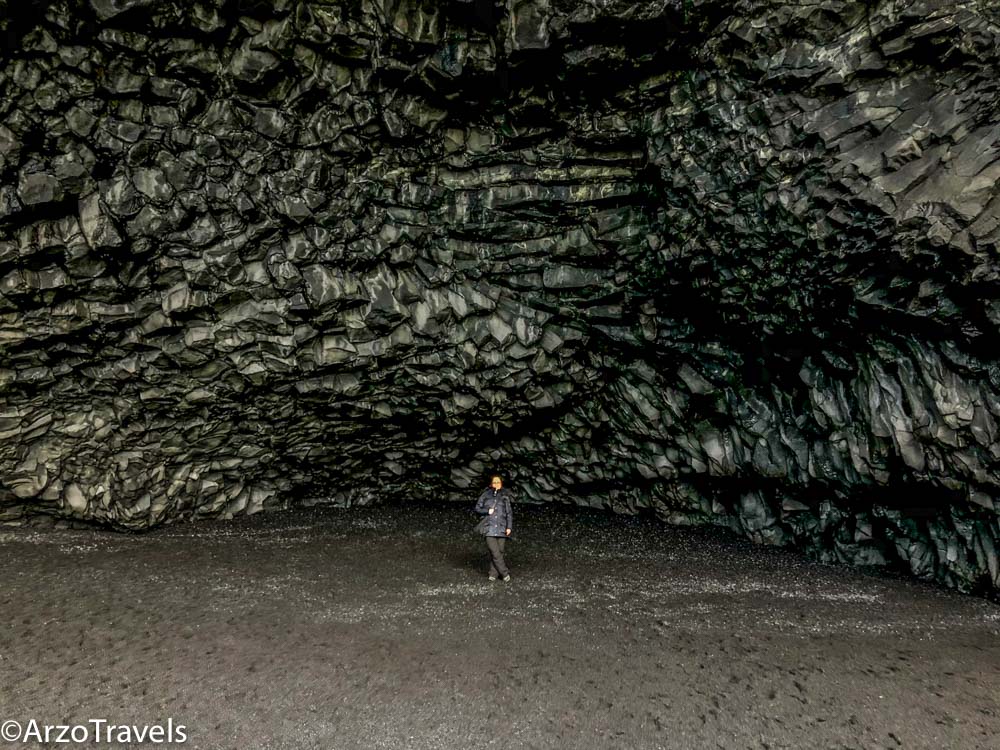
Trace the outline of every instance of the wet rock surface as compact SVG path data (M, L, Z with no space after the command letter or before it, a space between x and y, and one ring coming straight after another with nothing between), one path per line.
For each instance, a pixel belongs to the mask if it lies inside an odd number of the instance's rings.
M496 466L509 472L527 503L558 499L630 513L648 507L675 524L721 524L766 544L797 546L822 560L894 565L967 591L1000 586L1000 476L997 258L1000 220L997 90L1000 17L994 3L668 0L649 2L280 2L59 0L48 3L0 2L0 449L0 522L53 514L132 530L180 519L248 514L309 499L361 505L378 496L464 499Z
M509 584L487 582L485 545L468 534L471 514L444 504L341 509L319 508L162 527L137 537L98 530L0 530L0 562L7 574L0 605L8 616L0 637L4 679L0 691L5 720L166 722L168 716L187 727L187 747L210 750L409 747L413 748L787 748L818 747L988 750L1000 732L998 605L896 574L820 564L792 552L752 544L721 529L671 527L653 519L549 507L525 510L507 554L513 577Z

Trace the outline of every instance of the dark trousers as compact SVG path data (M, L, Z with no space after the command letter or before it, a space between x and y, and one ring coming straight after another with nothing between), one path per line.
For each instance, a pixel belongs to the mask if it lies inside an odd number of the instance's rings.
M490 557L490 566L489 575L495 577L504 577L510 573L505 562L503 554L506 538L504 537L496 537L486 536L486 542Z

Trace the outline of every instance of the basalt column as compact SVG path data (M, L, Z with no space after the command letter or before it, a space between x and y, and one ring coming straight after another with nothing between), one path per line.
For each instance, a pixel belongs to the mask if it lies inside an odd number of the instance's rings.
M492 469L505 470L521 501L578 503L630 513L646 507L672 523L725 525L762 543L797 546L825 560L896 565L963 590L1000 588L1000 346L1000 11L992 1L704 0L440 0L204 0L0 1L0 520L23 523L45 515L138 530L181 519L250 513L300 502L366 503L392 497L472 499Z

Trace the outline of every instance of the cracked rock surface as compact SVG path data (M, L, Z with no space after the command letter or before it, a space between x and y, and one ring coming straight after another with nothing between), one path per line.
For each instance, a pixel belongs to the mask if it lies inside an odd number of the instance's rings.
M895 565L965 591L1000 588L1000 364L997 359L1000 264L1000 9L986 0L847 1L577 0L317 1L58 0L48 3L0 1L0 470L0 521L25 522L41 513L136 530L199 515L225 517L298 503L364 504L389 497L470 499L494 468L505 470L523 502L569 502L632 513L647 507L672 524L723 524L762 543L796 546L826 561Z

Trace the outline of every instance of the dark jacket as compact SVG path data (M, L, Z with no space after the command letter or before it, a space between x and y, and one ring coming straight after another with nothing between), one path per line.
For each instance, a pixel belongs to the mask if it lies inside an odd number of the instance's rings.
M513 529L510 499L510 493L507 488L502 488L498 491L494 491L491 486L482 492L475 507L475 512L486 515L491 507L495 508L494 514L488 516L488 529L485 536L506 537L506 529Z

